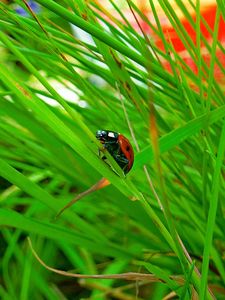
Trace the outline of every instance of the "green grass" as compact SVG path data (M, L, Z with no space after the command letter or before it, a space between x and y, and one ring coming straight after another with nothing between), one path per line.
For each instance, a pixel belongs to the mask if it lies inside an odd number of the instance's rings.
M198 75L193 71L176 51L168 38L164 33L154 1L148 1L155 19L155 26L132 1L125 1L125 6L133 18L132 22L116 2L108 1L124 21L119 20L113 10L102 6L96 1L38 1L42 8L42 14L35 15L27 10L31 17L25 18L17 15L11 6L0 4L0 221L1 228L0 299L129 299L162 299L171 293L182 299L223 299L225 294L224 237L224 210L225 188L224 182L225 118L224 85L214 77L215 64L224 75L225 69L216 54L223 46L218 39L219 22L224 4L219 0L214 30L209 29L211 41L205 39L200 30L200 22L205 23L200 13L200 1L196 1L196 23L182 1L175 1L196 33L196 44L189 36L169 1L158 1L198 69ZM125 176L109 155L108 159L120 176L115 174L98 156L99 144L94 135L97 129L108 129L120 132L128 137L134 147L135 159L133 169ZM31 237L33 247L43 261L53 268L84 275L116 274L117 279L76 279L57 274L46 269L33 256L26 237ZM56 220L58 211L78 194L84 191L103 177L111 181L111 185L89 195L68 209ZM145 21L163 43L165 52L158 48L152 39L143 33L137 20ZM72 33L71 24L89 33L92 41L84 41ZM119 276L123 274L145 273L148 279L128 281ZM208 65L201 56L201 42L206 48L211 61ZM43 96L54 101L55 107L42 100ZM70 92L70 99L60 90L62 86ZM164 68L164 61L170 63L171 73ZM27 9L23 1L16 1ZM79 106L85 101L86 107ZM133 26L136 21L137 31Z

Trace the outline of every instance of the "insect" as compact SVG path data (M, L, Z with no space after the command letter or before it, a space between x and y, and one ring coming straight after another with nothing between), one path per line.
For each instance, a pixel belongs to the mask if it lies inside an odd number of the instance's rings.
M134 154L133 149L128 139L121 134L113 131L103 130L98 130L96 133L96 138L103 144L103 148L107 150L126 174L131 170L134 160ZM56 217L58 217L67 209L79 200L85 196L93 192L101 189L105 187L111 183L107 178L103 178L89 188L83 192L79 194L59 211ZM106 160L106 158L103 154L102 160ZM100 148L98 152L102 151Z
M133 149L129 141L126 137L119 133L113 131L105 130L98 130L96 133L96 137L103 145L103 149L105 148L111 155L124 172L126 174L130 171L133 165L134 159L134 154ZM102 158L104 161L106 158L104 155Z

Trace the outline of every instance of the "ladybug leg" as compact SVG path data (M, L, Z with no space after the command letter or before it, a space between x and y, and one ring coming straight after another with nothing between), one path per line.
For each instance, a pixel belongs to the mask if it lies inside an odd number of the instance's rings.
M120 166L122 165L126 165L130 162L129 161L127 158L123 157L121 157L121 156L117 158L117 161Z
M100 158L102 151L102 149L98 148L98 155Z
M125 170L126 172L126 169L129 163L129 160L125 157L122 155L117 155L115 158L117 162L124 172Z
M104 162L105 163L110 167L110 165L107 161L106 162L107 158L104 154L105 151L107 151L107 147L106 144L102 144L104 145L100 148L98 148L98 154L99 156Z
M101 145L103 146L98 149L99 155L100 157L101 151L103 154L106 150L107 151L112 155L112 149L114 148L112 148L115 143L116 142L107 141L105 142Z
M111 168L111 166L107 161L106 162L107 158L105 155L100 158L103 160L105 164Z
M104 154L101 158L104 162L105 162L105 161L107 158Z
M105 143L101 145L103 146L98 148L98 154L100 158L101 156L101 154L105 152L107 149L107 147ZM103 158L103 157L102 156L102 158Z
M128 164L129 162L130 161L126 158L120 155L118 155L117 154L116 159L118 162L119 163L124 164Z
M98 149L98 154L101 159L107 164L109 165L106 161L107 158L104 154L104 150L106 149Z

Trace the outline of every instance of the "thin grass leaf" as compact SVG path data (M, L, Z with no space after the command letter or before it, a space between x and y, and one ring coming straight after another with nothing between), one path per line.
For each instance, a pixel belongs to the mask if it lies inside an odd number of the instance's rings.
M221 106L221 107L215 110L210 112L209 114L205 114L201 116L190 121L182 127L170 132L159 140L160 153L163 153L173 148L173 147L178 145L187 138L197 133L202 129L204 129L206 119L210 123L208 124L212 124L223 118L225 114L225 106ZM137 153L136 162L134 168L137 168L143 165L153 158L153 154L151 149L152 148L148 147L138 154Z
M219 199L220 184L221 176L221 170L223 163L224 159L225 147L225 123L224 123L221 134L218 148L218 152L213 177L211 192L210 206L208 216L206 232L205 243L203 257L202 273L201 284L200 298L201 300L205 299L206 288L207 282L208 270L209 260L209 256L211 251L213 239L213 234L216 216L218 203Z

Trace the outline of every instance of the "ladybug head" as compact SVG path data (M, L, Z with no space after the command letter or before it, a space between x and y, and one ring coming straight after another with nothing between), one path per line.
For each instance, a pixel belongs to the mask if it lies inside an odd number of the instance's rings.
M106 142L111 142L109 143L117 142L119 134L117 132L105 130L98 130L96 133L96 137L99 141L103 143Z
M104 130L98 130L96 133L96 138L101 141L106 141L108 136L108 132Z

